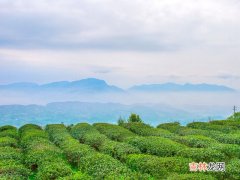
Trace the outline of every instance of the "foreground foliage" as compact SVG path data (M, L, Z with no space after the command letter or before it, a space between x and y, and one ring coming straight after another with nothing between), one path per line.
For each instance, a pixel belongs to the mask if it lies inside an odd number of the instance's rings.
M240 122L230 118L229 120L214 121L208 122L196 122L190 123L186 126L181 126L179 122L160 124L156 128L137 120L128 121L124 121L117 125L102 123L96 123L92 125L87 123L81 123L67 127L62 124L50 124L45 127L41 127L33 124L26 124L18 129L13 126L4 126L0 127L0 179L7 180L22 180L26 179L47 180L89 180L94 179L125 180L196 180L194 179L206 180L219 179L236 180L240 180ZM224 172L190 172L188 164L193 162L225 162L226 167Z

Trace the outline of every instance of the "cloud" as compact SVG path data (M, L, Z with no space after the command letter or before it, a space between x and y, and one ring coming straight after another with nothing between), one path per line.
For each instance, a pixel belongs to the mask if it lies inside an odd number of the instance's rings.
M28 0L0 0L0 82L30 81L42 83L61 80L75 80L90 77L104 79L110 83L123 87L128 87L134 84L149 83L158 83L170 81L182 83L188 82L197 83L203 82L225 84L239 89L240 80L238 55L240 47L240 2L236 0L148 0L121 0L117 1L111 0L40 0L36 1Z
M156 0L144 1L146 0L133 0L131 1L121 0L117 2L113 0L84 0L80 1L74 0L54 0L50 1L44 0L35 1L25 0L0 0L0 47L17 48L74 49L90 49L132 51L168 51L186 48L204 46L234 46L239 45L240 41L238 34L240 28L239 21L240 11L239 13L240 3L235 0L205 0L199 1L187 0L183 2L179 0L173 0L169 1L165 0L160 1Z
M228 80L240 80L240 76L239 75L227 74L220 74L214 77L216 77L216 78Z
M88 68L90 72L92 72L96 74L107 74L111 73L110 74L114 72L118 71L122 69L121 67L111 66L113 65L106 66L108 65L103 66L97 65L90 65L86 68Z

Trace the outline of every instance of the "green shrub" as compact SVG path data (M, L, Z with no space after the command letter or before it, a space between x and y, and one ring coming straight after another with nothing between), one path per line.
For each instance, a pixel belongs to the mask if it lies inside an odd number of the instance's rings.
M59 161L57 162L51 162L53 163L46 162L40 166L36 175L36 179L39 180L45 180L52 179L56 179L60 177L64 177L68 176L72 174L72 170L71 170L70 166L66 165L66 163L64 162Z
M105 177L110 175L111 176L113 175L117 177L121 175L125 176L126 175L132 172L125 166L118 161L107 155L95 152L95 153L90 154L90 153L86 156L81 158L80 160L80 164L82 164L81 169L94 177L99 178L97 179L102 179Z
M18 133L16 129L8 129L0 132L0 137L10 137L16 139L18 138Z
M134 172L130 172L130 173L122 175L120 174L114 174L108 175L103 179L108 180L154 180L156 179L151 176L151 175L144 173Z
M70 139L66 139L66 142L61 143L60 147L62 148L66 156L68 161L73 165L79 167L80 165L80 159L85 156L89 153L91 153L95 151L90 147L87 145L83 144L79 144L79 142L77 140L68 138Z
M42 127L34 124L26 124L22 126L21 126L18 131L19 131L19 134L22 134L24 132L31 130L31 129L36 130L42 130Z
M239 122L240 120L240 112L237 112L235 113L226 119L229 121L234 121Z
M211 175L202 173L198 173L186 174L179 174L173 173L175 174L169 174L168 178L166 179L169 180L217 180L216 178Z
M124 160L127 155L132 154L139 154L140 152L141 151L137 148L129 144L125 143L116 142L114 141L109 140L107 141L106 141L100 146L99 151L105 153L103 154L108 154L113 157L117 159Z
M53 124L54 125L47 125L46 129L49 134L51 140L63 150L65 155L66 155L68 161L73 165L78 167L79 165L80 167L79 161L80 163L80 158L85 156L89 153L95 152L94 151L90 146L83 144L81 144L69 134L65 126L61 125L57 125Z
M142 123L134 122L132 123L126 123L122 125L122 126L139 135L144 136L157 136L168 137L173 136L173 134L167 130L159 128L154 128L149 125Z
M95 179L128 179L133 176L136 177L133 172L120 162L108 155L99 153L92 150L89 146L78 143L78 141L72 138L67 131L65 127L56 126L52 125L48 125L46 129L49 133L51 139L55 141L63 150L67 157L72 156L74 160L74 164L78 166L81 171L90 175ZM74 126L72 129L76 137L80 137L84 139L84 135L82 134L78 135L78 131L83 127L85 133L92 132L92 128L85 124L82 127L81 124L76 128Z
M86 123L79 123L77 124L71 128L71 135L75 138L81 141L85 141L84 140L85 135L91 132L92 133L100 134L99 133L94 127L93 128L90 124Z
M95 129L95 127L85 123L83 124L79 124L73 127L71 132L75 138L81 138L81 141L84 143L89 145L98 150L115 158L123 160L126 155L133 153L140 153L140 150L137 148L132 146L132 145L125 143L116 142L112 141ZM85 133L83 136L82 132L86 132Z
M139 115L135 114L136 113L131 113L131 114L128 119L128 123L136 122L139 123L143 123L143 122Z
M60 162L62 161L61 156L62 158L62 154L58 151L61 151L58 149L55 151L53 150L57 148L55 148L49 147L51 148L45 147L47 148L41 148L30 150L28 152L25 156L25 162L28 167L33 169L33 167L38 166L40 166L46 162L48 162L50 163L54 161L58 161Z
M102 134L92 126L86 123L80 123L72 127L71 131L71 135L75 138L79 140L79 141L89 145L95 148L95 149L99 149L99 148L104 141L108 139L107 138L106 136Z
M37 129L33 130L35 129L30 129L28 130L27 130L21 133L21 147L25 149L28 148L29 150L34 143L34 147L37 144L41 144L42 141L42 143L44 142L49 143L48 139L48 135L42 130Z
M120 126L111 124L103 123L97 123L93 124L94 127L103 134L104 134L109 138L113 140L122 142L123 141L131 137L136 137L137 135L130 131Z
M21 162L23 161L23 157L21 153L21 151L22 150L11 147L7 146L5 147L0 147L0 161L5 159L18 161Z
M236 158L231 159L226 163L225 164L225 171L223 172L218 171L216 172L209 172L212 176L216 177L216 179L238 180L240 179L239 169L240 167L240 159Z
M206 127L208 123L206 122L190 122L192 123L188 123L187 126L187 127L194 128L202 128Z
M23 180L28 178L26 177L25 177L18 175L4 174L0 174L0 179L3 180Z
M182 144L184 144L191 147L202 148L206 148L212 145L213 144L217 143L217 141L208 137L200 135L189 135L187 136L176 136L172 138L171 139Z
M75 173L71 175L66 177L58 178L58 180L93 180L93 178L87 174L83 173L79 171L75 172Z
M157 128L160 128L165 129L169 131L174 133L177 129L181 127L179 122L174 122L172 123L164 123L157 126Z
M84 137L81 142L82 142L91 146L96 149L100 149L99 148L107 139L107 137L106 136L99 133L100 132L95 133L97 132L89 132L91 133L86 133Z
M192 122L194 123L189 123L187 126L187 127L199 129L208 130L219 131L223 133L229 133L233 131L238 130L239 128L235 126L224 125L224 126L216 124L204 122Z
M225 160L225 155L221 152L218 150L207 148L187 148L185 149L178 152L177 151L177 155L182 157L189 158L190 158L197 162L223 162L221 161Z
M0 147L10 146L11 147L17 147L18 145L18 143L16 139L9 137L1 137L0 140Z
M208 123L212 124L221 125L234 126L240 128L240 121L232 120L214 120L216 121L211 121Z
M233 159L226 165L226 169L225 176L227 176L226 180L227 178L230 179L236 180L240 179L240 175L239 171L240 167L240 160L239 158L235 158Z
M47 132L46 134L43 130L37 129L30 129L21 133L21 139L22 141L27 140L28 140L28 138L34 139L35 138L42 138L47 139L48 137Z
M22 179L27 179L27 178L29 174L29 170L24 167L20 162L14 160L10 160L6 159L7 160L0 160L0 175L6 176L8 175L13 176L11 175L16 176L18 176L24 178Z
M188 164L193 160L180 157L160 157L149 155L137 154L139 155L133 154L128 156L127 157L127 161L126 163L134 170L139 171L150 174L157 179L161 179L165 177L166 178L169 172L187 173L189 171Z
M177 134L182 135L200 135L204 136L209 137L216 140L221 143L230 144L240 144L240 134L238 133L226 133L228 134L218 131L214 130L210 130L196 129L185 127L187 128L182 127L176 131ZM235 130L234 132L236 132Z
M158 137L148 136L150 137L137 137L129 139L128 140L127 142L132 145L139 148L141 151L141 152L154 155L161 156L172 156L176 155L178 151L183 150L187 147L169 139Z
M42 130L39 126L33 125L27 125L20 128L21 144L21 145L24 149L25 153L25 162L27 166L33 170L38 170L36 175L36 179L55 179L59 177L69 176L73 173L71 169L67 164L63 158L63 155L61 150L48 140L48 134Z
M2 126L0 129L0 179L4 179L8 180L15 179L13 180L23 179L27 179L27 178L30 173L28 169L27 170L23 164L22 165L23 160L23 156L21 152L21 150L16 148L18 145L18 141L15 139L18 137L17 130L15 127L11 126Z
M1 126L0 128L0 132L8 130L13 130L17 131L17 128L13 126L9 125L4 125L6 126Z
M213 138L222 143L229 144L236 144L240 145L240 134L224 134L222 133L220 134L221 133L217 134L214 136L214 134L209 134L209 136Z
M194 135L203 135L207 134L203 132L206 130L204 130L191 128L182 126L178 128L174 133L175 133L181 136Z
M214 149L219 151L225 154L226 158L226 160L229 160L233 158L240 158L240 147L239 145L231 144L224 144L216 143L218 144L214 144L209 147L212 149Z

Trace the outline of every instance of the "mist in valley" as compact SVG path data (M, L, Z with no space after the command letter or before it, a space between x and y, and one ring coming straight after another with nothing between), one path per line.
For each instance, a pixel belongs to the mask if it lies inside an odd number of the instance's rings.
M217 119L224 119L231 115L233 106L240 104L238 97L240 94L238 91L232 92L164 92L148 93L132 92L128 91L116 93L83 93L74 92L70 93L62 92L30 92L2 91L0 93L0 112L2 108L0 119L2 124L12 124L21 125L25 123L36 123L44 125L48 123L59 123L63 122L68 124L86 121L90 123L99 122L105 122L116 123L119 117L127 119L131 113L138 113L147 124L156 125L165 122L171 122L178 121L184 125L193 121L207 121Z

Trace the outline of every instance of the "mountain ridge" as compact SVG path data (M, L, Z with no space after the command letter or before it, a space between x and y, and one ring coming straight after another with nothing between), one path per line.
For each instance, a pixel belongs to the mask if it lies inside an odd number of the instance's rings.
M119 117L127 118L131 113L137 113L143 118L145 122L154 125L156 125L162 122L168 122L179 121L184 124L188 122L192 122L194 120L207 120L209 114L207 115L201 115L201 113L192 113L183 109L175 108L171 106L164 104L154 104L150 105L144 104L134 104L108 103L91 102L69 101L63 102L54 102L43 105L32 104L26 105L0 105L0 125L4 125L9 124L20 126L27 123L35 123L43 125L51 123L59 123L63 122L69 124L80 122L89 122L87 123L103 122L116 123ZM213 113L211 117L214 117Z
M165 83L161 84L147 84L137 85L130 88L128 89L131 91L148 91L152 92L161 91L235 91L235 89L223 85L209 84L205 83L197 84L187 83L183 84L171 83Z
M216 92L232 92L236 90L227 86L214 84L202 83L197 84L189 83L181 84L169 82L165 83L145 84L135 85L127 89L123 89L114 85L110 85L105 81L101 79L93 78L87 78L83 79L74 81L59 81L42 84L40 85L36 83L26 82L21 82L3 85L0 85L0 90L14 90L18 91L18 90L41 91L58 91L83 92L126 92L130 91L141 92L160 92L167 91L171 92L178 91L200 91L205 92L203 91Z

